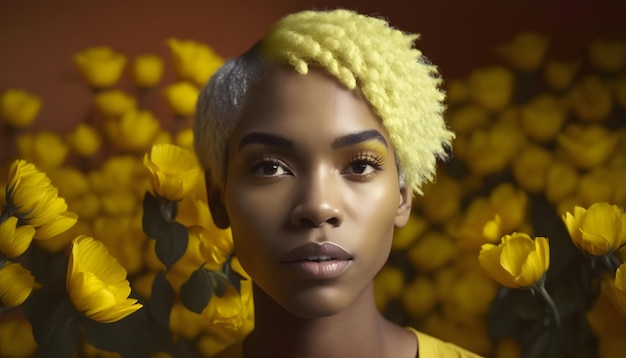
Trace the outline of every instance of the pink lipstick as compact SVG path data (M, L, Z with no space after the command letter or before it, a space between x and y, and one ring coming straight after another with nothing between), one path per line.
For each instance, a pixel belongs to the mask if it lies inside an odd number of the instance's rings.
M286 264L304 278L321 280L333 278L342 274L349 266L353 258L349 253L339 246L333 243L325 242L321 244L313 243L308 243L295 248L288 253L282 262Z

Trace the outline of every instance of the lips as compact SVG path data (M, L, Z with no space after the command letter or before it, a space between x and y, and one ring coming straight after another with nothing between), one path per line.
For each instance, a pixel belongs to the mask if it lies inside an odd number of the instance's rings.
M308 279L327 279L339 276L346 270L352 261L353 257L341 247L333 243L327 242L321 244L313 243L308 243L300 246L290 251L282 262L292 269L303 278Z

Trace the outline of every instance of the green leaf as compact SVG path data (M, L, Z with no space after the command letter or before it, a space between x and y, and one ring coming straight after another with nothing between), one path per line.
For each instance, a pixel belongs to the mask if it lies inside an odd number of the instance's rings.
M175 294L163 272L159 272L155 277L152 287L151 301L149 306L150 308L150 312L155 321L163 327L169 328L169 322L171 310L174 302Z
M85 337L90 344L99 349L111 352L118 352L123 357L150 357L150 341L149 320L147 310L143 308L119 321L111 323L100 323L89 319L85 319L84 330ZM140 303L145 305L145 301Z
M160 261L164 263L168 271L184 254L187 248L188 242L188 229L183 225L175 221L166 224L165 228L162 230L156 238L155 250L156 254Z
M219 297L223 297L229 285L230 284L227 276L222 272L212 272L211 279L212 286L214 291L214 294Z
M160 204L157 198L150 193L151 192L146 192L144 197L143 204L143 208L142 227L145 234L152 239L156 239L159 235L164 229L167 225L167 221L162 217L160 210Z
M235 288L238 293L241 293L241 281L247 279L232 269L231 263L232 259L232 255L225 263L223 266L222 271L226 277L228 282Z
M185 307L191 311L200 314L208 304L214 293L212 282L212 272L201 266L198 270L194 271L186 282L181 286L180 293L181 301Z

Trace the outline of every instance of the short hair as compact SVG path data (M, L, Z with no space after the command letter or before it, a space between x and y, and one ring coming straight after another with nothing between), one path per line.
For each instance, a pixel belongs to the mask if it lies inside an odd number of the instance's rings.
M382 122L390 137L395 153L401 181L421 195L421 184L434 180L437 158L446 158L454 134L446 127L443 117L445 92L440 88L442 80L436 67L413 46L418 35L405 33L391 27L385 20L360 14L349 10L338 9L329 11L304 11L288 15L277 22L263 39L243 55L228 61L215 73L199 97L194 127L195 147L201 165L210 172L214 181L224 181L227 167L228 141L242 113L246 97L267 71L274 66L290 67L301 74L306 75L310 67L323 69L347 88L360 90Z

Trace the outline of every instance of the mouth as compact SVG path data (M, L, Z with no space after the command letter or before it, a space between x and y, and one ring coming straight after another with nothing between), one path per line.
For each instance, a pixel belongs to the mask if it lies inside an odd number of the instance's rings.
M321 244L315 243L307 243L296 248L290 251L282 262L285 263L292 263L305 261L320 262L337 260L338 261L348 261L354 258L344 249L338 245L330 242L325 242Z
M346 271L352 262L353 258L346 250L333 243L327 242L321 244L313 243L308 243L298 247L289 252L286 257L282 262L300 277L304 279L321 280L334 278Z

